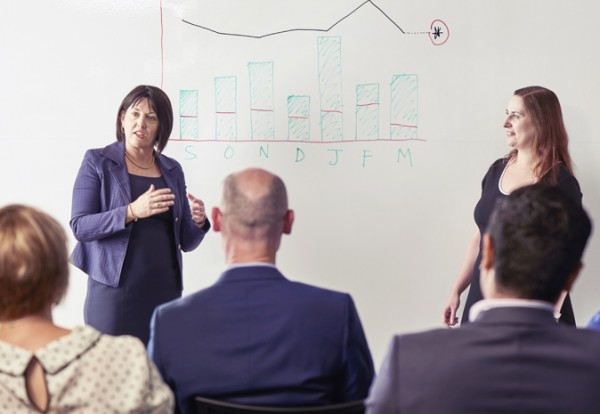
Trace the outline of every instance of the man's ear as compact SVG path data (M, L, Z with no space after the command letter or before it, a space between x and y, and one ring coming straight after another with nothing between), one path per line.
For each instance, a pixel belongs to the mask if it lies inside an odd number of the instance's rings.
M576 267L571 273L568 278L563 289L563 290L567 291L571 290L572 287L579 274L583 267L583 264L580 260Z
M287 211L284 216L283 221L284 219L283 233L286 234L290 234L291 232L294 219L294 211L292 210L287 210Z
M484 232L482 243L482 258L480 266L480 269L491 270L494 266L494 252L493 241L490 235Z
M221 229L221 225L220 221L221 217L221 213L218 207L213 207L211 212L212 230L218 233Z

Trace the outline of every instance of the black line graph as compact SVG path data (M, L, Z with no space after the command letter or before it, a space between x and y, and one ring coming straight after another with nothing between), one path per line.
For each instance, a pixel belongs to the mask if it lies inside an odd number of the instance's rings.
M446 24L439 20L433 21L443 23L443 24L434 25L432 22L431 30L411 32L405 30L398 24L382 9L371 0L366 0L354 9L338 20L327 28L292 28L269 33L265 33L260 35L255 35L240 33L225 32L221 31L183 19L182 22L200 29L205 30L223 36L242 37L246 38L261 39L293 32L328 32L345 20L350 17L362 8L368 5L372 6L404 35L428 35L435 45L440 45L445 43L449 35L449 31Z
M393 20L391 10L383 10L372 0L360 0L345 10L327 10L333 25L321 19L318 24L287 24L288 29L276 31L249 25L250 29L223 29L214 21L209 27L190 22L201 17L190 17L199 10L191 7L171 21L182 36L173 36L195 42L208 42L201 50L215 47L217 54L224 50L235 58L224 60L226 69L208 67L213 76L214 97L205 78L199 86L194 62L189 68L189 76L179 89L179 140L210 141L302 142L306 143L360 141L424 141L419 135L419 74L414 70L401 69L380 54L389 54L389 48L378 49L373 53L365 53L364 47L382 39L398 36L420 34L437 46L448 41L449 29L444 21L435 18L423 32L411 32ZM352 79L351 88L347 88L341 65L344 57L354 63L360 60L361 76ZM216 17L226 17L232 12L242 17L241 24L252 23L248 13L259 9L231 9L228 4ZM308 54L304 42L291 48L287 40L307 40L306 36L298 36L293 33L309 33L308 39L316 42L316 59ZM404 56L415 69L411 51L420 49L420 37L412 37L416 42L409 39ZM179 43L173 49L179 51L182 63L197 58L190 47L181 48ZM253 41L288 33L292 37L283 36L273 44ZM353 41L346 44L346 54L342 53L342 35L349 35ZM314 17L326 18L307 7L304 19ZM303 82L290 82L289 73L295 72ZM244 49L243 60L238 61L238 46ZM270 20L277 19L275 9L270 9ZM387 27L384 33L367 28ZM312 73L317 81L305 78ZM356 22L361 31L353 32ZM193 5L198 0L186 0ZM316 62L317 72L311 70ZM351 37L357 34L362 36L357 39ZM270 51L263 54L266 45Z

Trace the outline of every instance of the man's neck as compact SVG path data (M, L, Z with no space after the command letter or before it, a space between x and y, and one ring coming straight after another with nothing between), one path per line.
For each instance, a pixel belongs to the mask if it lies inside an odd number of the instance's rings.
M262 263L275 264L275 255L266 254L262 254L255 252L239 252L238 251L229 253L226 258L226 263L229 265L248 263Z
M255 263L253 262L275 264L276 256L276 248L266 243L245 241L235 241L226 241L224 245L225 257L226 262L228 265L244 263Z

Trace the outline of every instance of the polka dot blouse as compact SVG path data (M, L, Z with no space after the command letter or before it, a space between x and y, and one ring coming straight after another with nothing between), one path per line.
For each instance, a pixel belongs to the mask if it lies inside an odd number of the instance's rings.
M26 391L24 374L31 358L35 356L44 368L49 396L49 413L172 413L174 401L172 393L162 380L152 361L148 359L144 345L138 339L128 336L110 336L101 334L91 326L76 327L71 333L52 342L33 353L29 351L0 341L0 413L35 413L39 412L30 401Z

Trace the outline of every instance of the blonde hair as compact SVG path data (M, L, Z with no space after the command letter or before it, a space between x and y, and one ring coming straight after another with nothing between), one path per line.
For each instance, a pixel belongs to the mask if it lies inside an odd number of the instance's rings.
M0 319L11 320L41 312L62 300L68 285L68 256L65 232L60 224L47 214L28 206L14 204L0 209Z

